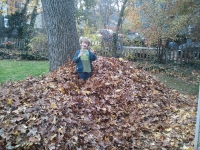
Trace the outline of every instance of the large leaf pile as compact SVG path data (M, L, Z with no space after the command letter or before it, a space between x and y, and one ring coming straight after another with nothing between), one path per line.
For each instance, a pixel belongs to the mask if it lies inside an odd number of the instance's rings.
M77 74L74 73L74 63L70 62L56 71L40 79L34 78L28 78L23 81L6 83L0 87L0 148L13 149L51 149L62 150L71 149L84 150L93 149L99 150L152 149L191 149L193 146L196 115L196 98L183 95L174 90L168 89L153 76L144 70L137 69L130 62L114 58L99 58L93 64L94 69L92 77L86 81L77 80Z

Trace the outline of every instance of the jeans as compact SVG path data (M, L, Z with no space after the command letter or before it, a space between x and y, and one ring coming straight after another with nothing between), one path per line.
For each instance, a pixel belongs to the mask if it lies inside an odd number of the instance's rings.
M78 78L81 79L85 79L83 80L90 78L92 74L91 72L78 72Z

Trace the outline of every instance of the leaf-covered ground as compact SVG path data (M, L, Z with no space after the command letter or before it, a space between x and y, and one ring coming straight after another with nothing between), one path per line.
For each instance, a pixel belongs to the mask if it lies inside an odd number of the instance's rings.
M77 80L77 74L74 73L74 63L70 62L56 71L45 76L40 79L36 78L28 78L23 81L6 83L0 87L0 149L34 149L67 150L129 150L138 149L143 150L147 149L156 150L165 150L192 149L194 144L194 134L196 119L197 97L183 95L174 90L169 89L149 73L141 69L137 69L132 63L122 60L123 59L99 57L93 64L94 69L92 77L86 81Z

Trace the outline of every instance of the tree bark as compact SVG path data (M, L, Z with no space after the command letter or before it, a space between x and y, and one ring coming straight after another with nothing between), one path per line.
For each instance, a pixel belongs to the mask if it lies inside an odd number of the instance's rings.
M126 7L126 5L128 1L129 0L124 0L123 3L120 13L117 25L116 33L118 33L119 30L122 23L122 19L124 15L124 11Z
M80 48L79 42L78 40L78 36L74 14L74 0L42 0L42 4L44 13L44 18L46 25L48 40L49 57L50 67L50 71L54 71L55 70L59 68L57 67L64 65L68 60L72 59L74 54L76 50Z
M114 41L113 44L113 53L115 58L117 54L117 52L116 52L118 47L117 44L118 38L118 34L120 27L122 23L122 19L124 16L124 11L126 7L126 5L128 1L129 0L124 0L123 3L120 13L117 25L116 30L116 39L112 40Z

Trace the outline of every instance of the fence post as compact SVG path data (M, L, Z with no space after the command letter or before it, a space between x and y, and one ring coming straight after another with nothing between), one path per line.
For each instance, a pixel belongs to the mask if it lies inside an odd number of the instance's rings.
M194 146L194 150L200 150L199 144L200 140L199 138L200 132L199 133L200 123L200 82L199 84L199 89L198 102L197 113L196 126L195 135Z

